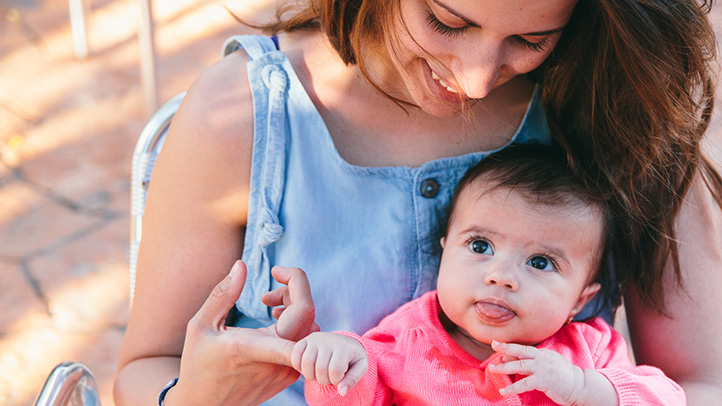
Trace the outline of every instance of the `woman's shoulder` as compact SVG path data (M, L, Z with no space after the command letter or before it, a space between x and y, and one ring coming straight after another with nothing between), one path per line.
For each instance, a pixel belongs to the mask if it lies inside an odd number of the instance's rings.
M232 214L234 223L245 223L245 212L239 209L247 204L239 196L244 196L249 184L253 138L253 105L246 74L247 57L240 51L227 56L201 74L191 86L172 121L153 175L156 184L172 188L177 179L184 179L188 192L198 198L215 199L225 195L235 209L228 207L226 218Z
M243 51L237 51L223 58L200 75L193 84L186 95L176 118L181 119L180 123L184 126L198 130L193 133L209 135L223 135L230 131L236 134L245 129L252 130L253 112L252 98L246 68L248 57Z
M208 171L215 167L222 168L230 162L237 161L250 161L253 138L253 104L246 72L247 57L243 51L228 55L202 73L191 86L173 119L168 138L176 148L192 148L193 155L199 158L198 165L204 165Z
M254 114L252 90L248 75L248 65L250 58L246 52L241 49L227 55L206 70L198 77L189 90L179 111L183 125L195 129L194 133L206 132L206 136L221 136L230 134L236 139L240 133L252 135ZM315 44L312 39L315 35L287 35L280 35L278 41L281 48L293 65L294 70L305 71L307 50ZM299 75L302 82L305 75Z

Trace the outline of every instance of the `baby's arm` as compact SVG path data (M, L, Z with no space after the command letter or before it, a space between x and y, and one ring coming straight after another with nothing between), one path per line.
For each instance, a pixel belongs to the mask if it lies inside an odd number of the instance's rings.
M336 385L339 394L343 396L358 383L368 370L368 359L365 349L356 339L343 335L325 332L316 332L299 341L294 347L291 360L294 368L303 374L307 381L315 381L322 385Z
M503 396L537 390L543 392L553 401L564 406L570 405L589 406L596 405L615 406L619 403L617 394L615 389L609 380L599 372L592 369L583 369L574 365L561 355L551 350L522 345L502 343L494 341L491 348L504 355L500 364L488 366L491 373L528 375L526 377L500 390Z

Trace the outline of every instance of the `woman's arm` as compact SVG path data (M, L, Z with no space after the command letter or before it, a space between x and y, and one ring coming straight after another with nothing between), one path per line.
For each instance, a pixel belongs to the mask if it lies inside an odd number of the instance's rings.
M665 290L665 304L671 319L644 308L634 294L629 294L625 297L631 337L637 363L657 366L684 388L689 406L718 404L722 396L722 212L698 174L686 197L677 221L680 259L684 288L677 288L670 265L666 273Z
M241 254L247 213L253 117L252 102L245 69L247 58L243 52L238 52L225 58L200 77L190 90L176 115L154 170L143 223L143 237L139 254L136 293L119 359L119 370L115 385L115 399L118 406L156 404L159 391L171 378L181 377L176 387L170 390L166 404L170 406L177 395L183 394L185 404L225 404L222 399L230 399L236 404L260 403L294 381L298 375L290 368L248 362L253 352L247 347L256 343L241 337L267 332L236 329L232 336L222 325L225 315L242 288L242 281L231 284L233 289L226 288L222 303L226 313L197 318L189 326L189 322L206 301L214 287L225 278L234 262ZM220 298L218 291L208 300ZM197 380L183 378L195 374ZM223 311L216 305L216 312Z

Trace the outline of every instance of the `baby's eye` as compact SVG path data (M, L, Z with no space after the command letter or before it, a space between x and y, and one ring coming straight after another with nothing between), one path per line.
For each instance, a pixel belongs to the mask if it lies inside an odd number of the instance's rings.
M543 256L535 256L527 261L527 264L534 268L541 270L548 271L554 271L555 267L553 262L547 258Z
M470 249L475 253L484 254L493 254L492 248L489 242L485 240L479 239L473 239L469 244Z

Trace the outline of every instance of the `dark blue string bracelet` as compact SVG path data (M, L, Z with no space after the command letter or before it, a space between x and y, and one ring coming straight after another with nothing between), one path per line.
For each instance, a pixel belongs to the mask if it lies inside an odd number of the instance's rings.
M158 406L163 406L164 400L165 397L168 391L177 384L179 378L175 378L166 385L164 387L159 394L158 399Z

